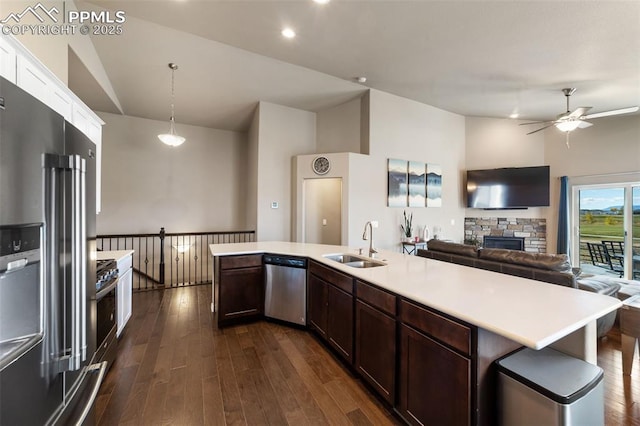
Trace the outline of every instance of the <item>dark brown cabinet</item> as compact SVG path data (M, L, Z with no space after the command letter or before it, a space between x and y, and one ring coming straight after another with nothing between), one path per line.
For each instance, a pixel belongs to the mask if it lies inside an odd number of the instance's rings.
M353 286L353 278L339 272L323 266L315 262L309 262L308 287L308 324L324 338L349 364L353 364L353 339L354 317Z
M347 360L349 364L353 364L353 338L354 316L353 295L343 291L334 286L329 284L327 290L328 295L327 312L327 337L330 344L336 350Z
M436 312L402 299L399 304L400 331L398 409L405 420L413 424L431 424L468 425L476 422L475 415L472 420L472 369L471 362L473 330L468 326L443 316Z
M398 407L402 416L411 424L424 424L469 425L471 420L471 360L455 352L429 337L402 323L400 331L400 381Z
M385 292L363 282L357 280L356 291L357 295L356 308L355 350L356 354L355 367L361 375L385 400L391 404L395 403L396 361L396 321L395 316L396 308L395 295Z
M261 255L251 255L247 256L234 256L224 257L220 259L218 291L218 325L223 326L237 322L261 317L264 309L264 279Z
M327 296L327 286L326 282L312 274L309 274L307 283L308 289L308 311L307 315L308 321L308 325L319 333L323 338L327 339L327 305L328 301Z

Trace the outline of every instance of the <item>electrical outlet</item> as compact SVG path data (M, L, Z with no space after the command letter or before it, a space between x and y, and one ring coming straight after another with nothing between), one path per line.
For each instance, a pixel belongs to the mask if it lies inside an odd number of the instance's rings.
M378 225L378 221L371 221L371 224L372 228L378 228L379 224Z

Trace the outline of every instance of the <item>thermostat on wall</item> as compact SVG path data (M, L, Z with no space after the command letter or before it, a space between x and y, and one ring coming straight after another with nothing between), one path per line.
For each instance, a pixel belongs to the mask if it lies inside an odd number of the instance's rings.
M323 175L328 173L330 169L330 162L328 158L323 156L318 156L320 157L316 157L313 161L312 166L314 172L319 175Z
M279 205L280 204L276 201L272 201L271 204L271 208L274 209L278 209Z

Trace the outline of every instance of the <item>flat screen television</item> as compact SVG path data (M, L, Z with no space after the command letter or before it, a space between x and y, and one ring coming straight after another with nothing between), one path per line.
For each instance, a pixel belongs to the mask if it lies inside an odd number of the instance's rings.
M531 207L545 207L550 205L550 166L538 166L534 167L503 168L482 170L467 170L466 189L467 207L471 208L492 209L521 209Z

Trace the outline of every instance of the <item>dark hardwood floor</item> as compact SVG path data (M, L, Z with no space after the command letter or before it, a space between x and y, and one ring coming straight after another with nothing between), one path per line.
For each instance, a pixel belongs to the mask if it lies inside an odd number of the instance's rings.
M211 294L210 285L136 293L133 297L133 315L119 343L118 358L105 379L96 402L98 425L265 425L314 425L329 424L382 425L399 423L363 385L347 370L308 332L264 321L220 330L214 324L210 310ZM615 329L599 342L598 363L605 371L605 407L606 425L640 425L640 360L635 358L632 376L622 376L619 330Z
M359 381L354 378L312 335L305 331L264 321L217 330L210 311L211 295L210 285L136 293L133 297L133 315L119 342L118 358L107 375L96 402L98 425L139 424L160 425L267 425L313 425L330 424L381 425L398 423Z

